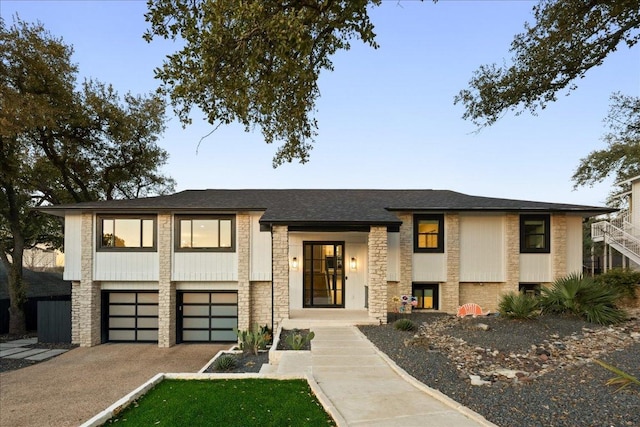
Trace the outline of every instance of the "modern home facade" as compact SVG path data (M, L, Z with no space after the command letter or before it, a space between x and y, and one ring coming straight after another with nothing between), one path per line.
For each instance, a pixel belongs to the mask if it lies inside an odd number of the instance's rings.
M352 310L366 313L370 319L384 323L388 313L399 308L398 298L404 295L416 296L417 308L453 312L462 304L475 301L486 310L496 310L500 295L508 291L532 290L567 274L582 271L582 219L611 211L607 208L480 197L442 190L190 190L167 196L129 200L118 200L49 207L46 212L65 217L65 279L72 281L72 341L84 346L117 341L157 342L161 348L184 342L236 341L235 329L247 329L256 324L277 327L283 320L300 311L313 314L314 310Z

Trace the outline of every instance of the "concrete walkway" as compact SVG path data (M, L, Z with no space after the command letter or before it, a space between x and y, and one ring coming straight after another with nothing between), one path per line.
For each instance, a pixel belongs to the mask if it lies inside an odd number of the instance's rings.
M276 373L310 373L326 396L331 402L336 412L335 416L340 425L357 426L443 426L452 427L495 426L480 415L459 404L441 393L428 387L412 378L385 355L377 350L355 326L318 326L312 328L316 335L311 344L311 353L284 353L277 368Z
M0 358L13 359L24 359L34 361L41 361L64 353L68 351L67 349L34 348L29 346L38 344L38 338L27 338L23 339L10 341L4 343L0 343Z

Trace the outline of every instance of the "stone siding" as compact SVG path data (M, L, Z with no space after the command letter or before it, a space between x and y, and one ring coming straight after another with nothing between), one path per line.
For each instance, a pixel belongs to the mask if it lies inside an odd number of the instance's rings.
M158 298L158 346L163 348L170 347L176 344L176 315L177 295L175 283L171 282L172 263L171 265L172 231L172 214L159 214L157 218L158 234L159 277L158 286L159 293Z
M412 285L413 273L412 269L413 261L413 214L404 213L397 216L402 222L400 229L400 281L398 284L398 289L393 293L389 291L392 295L412 295ZM411 306L409 306L409 311L411 310Z
M272 255L273 273L274 313L274 329L277 329L281 321L289 318L289 238L287 226L272 226Z
M368 273L369 297L369 316L377 319L382 323L387 323L387 259L388 253L387 232L386 227L372 226L368 236L368 260L369 264Z
M71 285L71 323L72 327L71 336L71 343L80 345L80 282L74 281Z
M400 292L400 286L399 282L387 282L387 312L394 312L398 310L399 304L393 301L394 296L400 297L401 293Z
M94 245L96 237L94 233L94 217L92 213L83 213L81 221L81 278L78 299L78 322L79 330L78 334L80 347L89 347L100 344L101 340L101 299L100 284L93 281L93 267Z
M520 220L518 214L506 214L505 219L505 240L506 262L506 282L502 283L500 294L504 294L510 292L517 292L519 288L520 274Z
M250 329L251 316L250 307L250 233L251 218L250 215L245 213L236 215L237 240L236 247L238 261L238 330L246 330Z
M251 282L250 289L251 326L257 324L261 326L268 325L270 328L272 323L271 296L271 282Z
M460 267L460 234L459 213L448 213L444 215L445 229L445 242L447 281L441 284L440 291L440 310L451 313L455 313L459 305L460 297L459 295L460 291L459 277Z
M552 270L553 280L567 276L567 221L566 214L551 214L551 254L553 262Z
M460 283L460 296L459 305L462 305L466 303L475 303L481 306L484 311L490 310L492 312L496 312L498 307L499 301L504 283L483 283L467 282L465 283Z

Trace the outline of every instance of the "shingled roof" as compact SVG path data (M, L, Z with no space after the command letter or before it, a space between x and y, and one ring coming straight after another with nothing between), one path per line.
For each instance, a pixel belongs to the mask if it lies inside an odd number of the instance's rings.
M99 201L67 205L49 206L41 210L56 215L62 215L66 212L78 211L123 212L157 212L162 211L198 213L204 211L212 212L265 211L260 221L263 224L304 224L399 225L400 221L392 211L432 212L463 211L572 212L586 217L615 211L611 208L473 196L447 190L420 190L286 189L222 190L211 189L207 190L186 190L172 195L126 200Z

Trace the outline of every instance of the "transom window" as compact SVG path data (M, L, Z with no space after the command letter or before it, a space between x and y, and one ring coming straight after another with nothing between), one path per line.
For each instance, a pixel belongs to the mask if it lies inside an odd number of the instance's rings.
M440 214L434 215L414 215L414 252L444 252L444 215Z
M550 215L520 215L520 249L521 253L550 253Z
M233 216L193 216L187 217L179 216L177 219L177 236L176 241L178 250L199 250L222 251L234 251L234 236L235 220Z
M155 250L156 221L154 216L128 217L113 217L100 215L98 218L98 248L102 250Z

